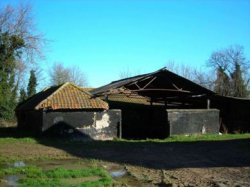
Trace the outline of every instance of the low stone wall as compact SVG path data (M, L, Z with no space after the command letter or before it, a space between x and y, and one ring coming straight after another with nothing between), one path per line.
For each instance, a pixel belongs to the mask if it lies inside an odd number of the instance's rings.
M46 131L52 129L56 133L69 135L70 133L74 137L78 137L75 133L82 134L87 138L97 140L109 140L115 138L119 136L119 129L121 118L121 110L109 110L107 111L57 111L44 112L43 117L43 127L42 131Z
M191 134L196 134L215 133L219 133L219 110L215 109L168 109L167 112L168 121L169 123L170 135Z

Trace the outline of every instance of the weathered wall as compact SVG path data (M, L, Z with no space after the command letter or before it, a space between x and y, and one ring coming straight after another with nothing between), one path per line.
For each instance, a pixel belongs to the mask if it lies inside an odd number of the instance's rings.
M167 112L170 129L170 135L188 134L205 133L219 133L219 110L215 109L168 109Z
M118 136L118 128L120 124L121 112L120 110L109 110L104 112L84 111L48 111L43 113L43 131L53 131L53 133L66 134L74 134L73 137L77 135L74 133L81 132L87 138L99 140L103 140L112 139Z

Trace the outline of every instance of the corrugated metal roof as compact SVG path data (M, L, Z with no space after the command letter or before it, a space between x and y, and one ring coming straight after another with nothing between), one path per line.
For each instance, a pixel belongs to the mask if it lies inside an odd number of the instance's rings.
M108 109L108 104L100 99L98 98L92 98L92 96L86 89L82 88L79 87L71 83L66 83L60 86L51 87L40 92L36 94L26 101L25 101L19 105L16 109L17 110L37 110L46 108L47 109L57 110L58 109Z
M101 87L100 87L90 91L94 96L109 95L115 93L121 93L125 90L144 96L159 100L160 99L164 100L166 98L176 96L186 96L190 95L209 94L215 94L214 92L197 84L166 69L167 68L163 68L159 70L151 73L136 76L111 82L111 83Z

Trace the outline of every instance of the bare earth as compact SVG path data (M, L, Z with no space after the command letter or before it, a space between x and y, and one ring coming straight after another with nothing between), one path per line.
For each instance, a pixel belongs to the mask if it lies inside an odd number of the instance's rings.
M243 140L216 141L210 142L206 141L200 142L164 143L146 142L118 142L70 143L47 141L41 141L37 143L20 142L0 144L0 155L4 157L15 158L26 160L43 158L60 159L70 159L74 158L81 159L94 159L103 165L109 163L119 165L125 168L131 176L140 182L135 185L127 184L127 186L222 186L250 186L250 138Z

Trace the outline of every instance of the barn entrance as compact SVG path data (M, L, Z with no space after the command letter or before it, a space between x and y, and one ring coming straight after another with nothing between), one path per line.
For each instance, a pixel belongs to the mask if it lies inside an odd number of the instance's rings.
M112 101L114 102L109 102L111 108L120 108L122 112L122 138L129 139L139 139L154 138L161 139L165 138L169 136L169 127L167 114L166 110L164 106L154 106L137 104L133 103L128 103L118 102Z

